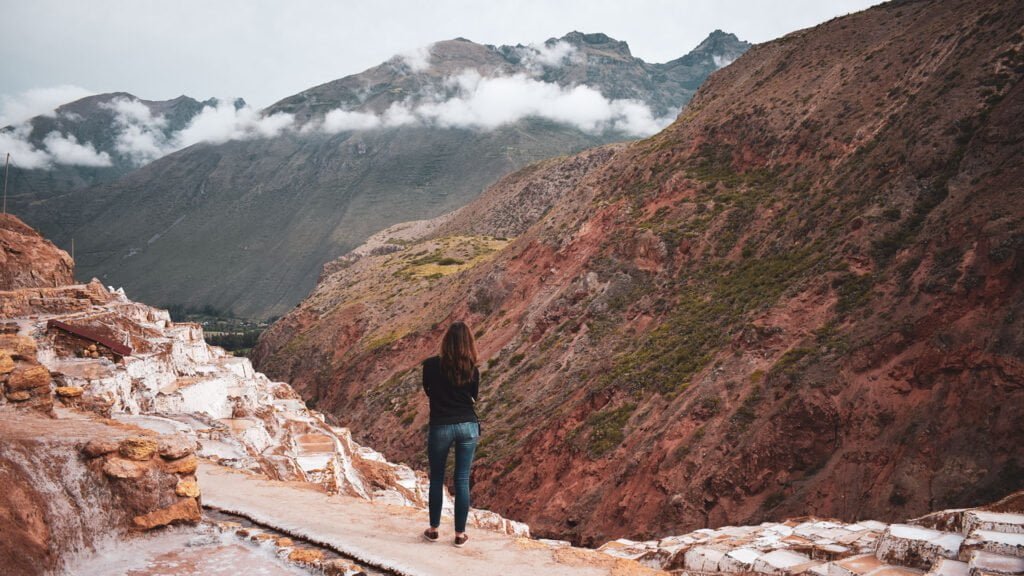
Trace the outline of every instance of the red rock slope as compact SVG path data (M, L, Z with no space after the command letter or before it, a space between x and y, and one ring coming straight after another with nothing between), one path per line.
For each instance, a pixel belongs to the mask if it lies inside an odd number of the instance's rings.
M662 133L570 171L557 162L512 176L466 211L482 214L499 207L533 223L513 240L457 219L420 239L398 238L386 249L332 264L311 296L264 335L257 352L259 369L293 386L389 456L422 465L427 408L418 390L418 361L433 352L447 322L463 318L476 328L484 357L484 437L474 478L477 503L530 523L534 530L593 544L615 536L638 537L804 514L889 519L996 498L1024 484L1024 82L1024 12L1014 0L890 2L759 46L711 77L677 121ZM529 201L502 203L515 188ZM558 194L527 194L554 185Z
M74 262L66 252L59 249L33 229L12 214L0 214L0 290L11 290L20 288L51 287L74 283Z

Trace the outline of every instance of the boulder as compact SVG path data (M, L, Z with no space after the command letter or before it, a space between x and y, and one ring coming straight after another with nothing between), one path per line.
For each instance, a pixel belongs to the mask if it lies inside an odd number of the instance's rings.
M119 448L119 452L122 456L131 460L142 461L149 460L157 452L158 444L154 439L141 436L136 436L121 441Z
M5 375L13 371L15 367L14 361L9 351L5 350L0 350L0 375Z
M62 386L56 388L55 391L57 395L63 398L76 398L81 397L84 393L84 388L77 386Z
M194 480L180 480L175 489L176 495L184 497L195 498L199 497L201 493L198 483Z
M82 449L83 453L90 458L94 458L114 452L118 450L118 443L114 441L102 439L92 439Z
M174 460L179 459L194 453L195 449L195 442L182 434L177 434L170 436L161 438L159 442L158 449L160 456L167 460Z
M326 576L354 576L365 575L365 572L357 565L351 563L343 559L336 558L322 561L320 567Z
M198 523L201 519L201 511L196 498L188 498L171 505L134 518L133 522L136 527L143 530L149 530L153 528L179 523Z
M290 561L305 565L315 565L324 559L324 554L322 551L313 549L296 549L291 552L288 557Z
M27 391L9 391L6 393L6 397L9 401L16 402L21 402L29 400L31 398L31 394Z
M281 537L276 539L275 544L279 547L290 547L294 546L294 542L291 538L285 537Z
M50 373L47 368L41 365L22 365L15 368L8 377L7 388L14 391L27 390L48 387L51 379Z
M198 466L198 460L195 455L190 455L183 458L164 462L162 467L166 472L183 475L187 475L194 474Z
M35 340L28 336L13 334L0 334L0 350L2 350L15 359L26 360L35 360L37 353L37 348Z
M116 456L107 460L103 465L103 471L107 476L120 479L136 479L145 475L149 468L146 465L136 461L124 459Z

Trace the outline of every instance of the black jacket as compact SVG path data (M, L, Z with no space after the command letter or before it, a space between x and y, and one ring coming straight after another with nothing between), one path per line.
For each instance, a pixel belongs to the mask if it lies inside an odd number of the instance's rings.
M440 356L433 356L423 361L423 389L429 398L430 408L430 424L453 424L467 422L479 422L474 407L478 397L480 375L478 369L474 368L473 376L470 382L463 386L454 386L440 368Z

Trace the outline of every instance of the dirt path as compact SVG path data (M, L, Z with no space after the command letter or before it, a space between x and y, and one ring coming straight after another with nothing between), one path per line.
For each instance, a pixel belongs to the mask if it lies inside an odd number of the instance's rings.
M481 530L471 530L470 543L460 550L449 543L453 535L450 525L442 524L442 540L436 543L425 542L419 537L426 524L425 513L403 507L372 503L351 497L327 495L308 484L272 481L203 462L198 473L204 505L249 518L254 521L324 546L364 563L407 576L446 576L452 574L501 574L505 576L605 576L648 575L657 573L632 562L615 559L597 552L575 548L553 549L534 541Z

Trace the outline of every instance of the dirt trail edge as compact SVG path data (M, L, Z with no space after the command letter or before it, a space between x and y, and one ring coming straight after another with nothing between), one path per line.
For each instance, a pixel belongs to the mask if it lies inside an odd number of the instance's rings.
M204 462L197 472L203 493L203 505L241 516L329 548L366 564L406 576L428 576L466 573L487 574L501 573L505 576L558 576L622 576L663 574L629 561L616 559L594 551L576 548L553 548L532 540L512 537L482 530L472 530L470 545L459 550L450 544L453 533L450 526L442 525L442 540L436 543L422 541L420 534L425 526L425 513L400 506L376 504L345 496L330 496L310 485L297 482L274 481Z

